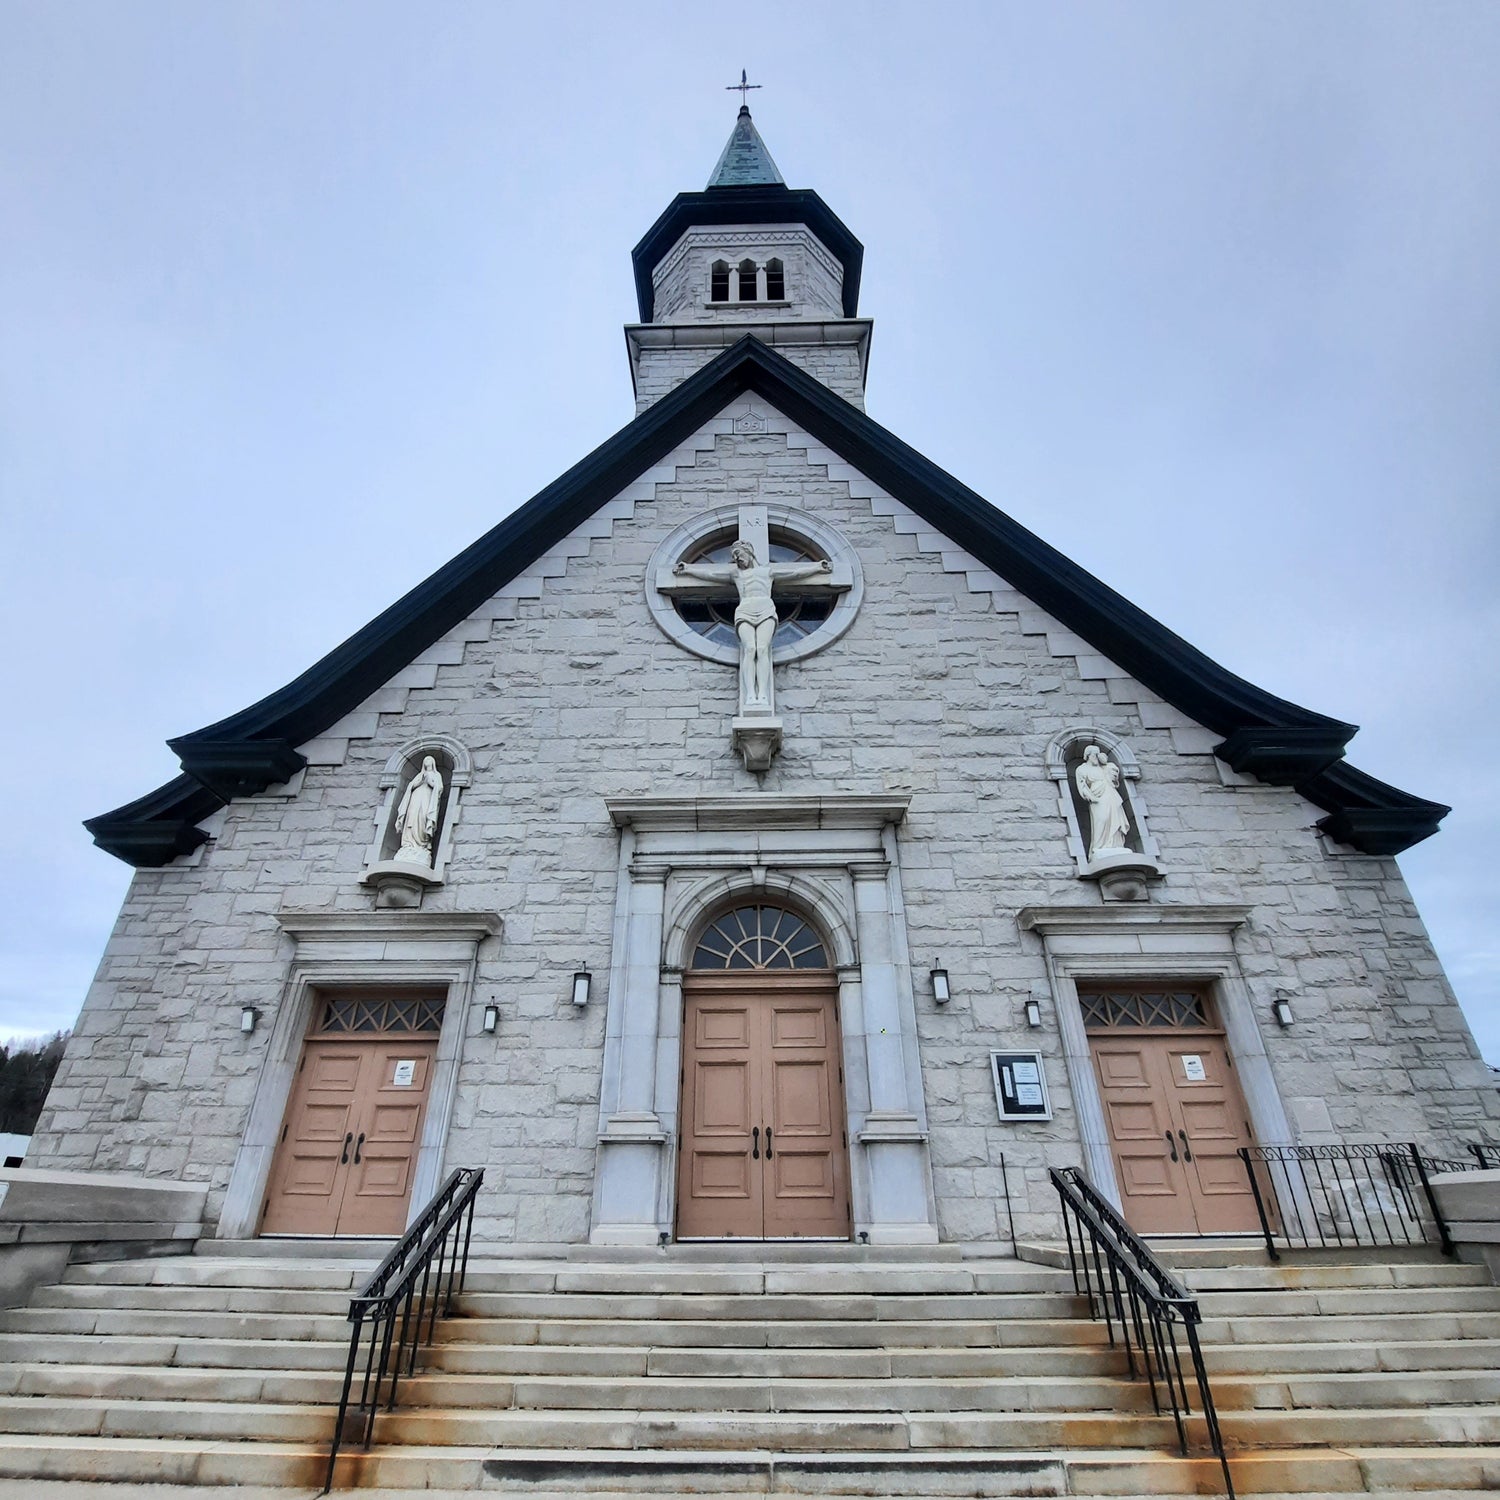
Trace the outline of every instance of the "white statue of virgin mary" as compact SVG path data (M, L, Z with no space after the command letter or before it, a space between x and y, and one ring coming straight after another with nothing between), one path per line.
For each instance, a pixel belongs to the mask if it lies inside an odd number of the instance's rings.
M423 758L422 766L405 790L398 808L395 828L400 837L400 845L395 855L396 860L431 867L433 860L433 847L444 783L433 756L428 755Z
M1120 770L1097 745L1089 745L1076 771L1075 780L1080 795L1088 805L1090 819L1089 860L1126 853L1130 825L1120 790Z

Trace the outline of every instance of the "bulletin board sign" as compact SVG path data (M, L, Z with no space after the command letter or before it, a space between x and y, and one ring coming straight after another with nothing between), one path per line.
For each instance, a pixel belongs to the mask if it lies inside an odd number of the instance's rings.
M1041 1053L1034 1051L1003 1052L994 1050L991 1054L992 1074L999 1113L1001 1120L1050 1120L1052 1116Z

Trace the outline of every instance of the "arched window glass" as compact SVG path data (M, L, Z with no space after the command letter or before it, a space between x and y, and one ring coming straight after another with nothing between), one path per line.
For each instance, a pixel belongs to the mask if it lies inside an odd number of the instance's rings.
M757 265L752 259L745 259L738 266L738 300L745 302L757 301Z
M711 267L711 302L728 302L730 297L730 267L725 261L720 260L713 263Z
M754 904L733 909L714 920L699 938L691 966L698 970L750 970L825 969L830 966L823 943L800 916L776 905Z
M723 593L708 597L674 597L673 604L680 617L697 633L717 642L737 647L738 639L734 618L740 600L733 584L726 584ZM778 622L773 639L776 646L788 645L812 634L831 614L835 602L827 595L799 595L793 587L775 594ZM775 528L770 533L770 559L772 563L815 560L822 554ZM725 532L698 546L683 558L687 562L730 563L730 551L737 533Z
M783 264L780 259L770 259L766 265L766 300L777 301L785 299L785 282Z

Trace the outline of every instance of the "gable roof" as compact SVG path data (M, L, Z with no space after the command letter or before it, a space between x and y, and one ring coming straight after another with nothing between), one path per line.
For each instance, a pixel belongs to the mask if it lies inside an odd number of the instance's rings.
M162 866L206 840L197 823L235 796L253 795L295 773L305 762L294 747L320 735L650 467L746 391L758 394L1168 703L1225 738L1214 752L1236 770L1294 788L1329 814L1318 825L1332 836L1370 854L1391 855L1434 833L1448 809L1381 783L1341 761L1355 728L1272 695L1224 669L759 340L747 334L292 682L234 716L169 742L185 773L147 796L84 823L100 847L137 866Z

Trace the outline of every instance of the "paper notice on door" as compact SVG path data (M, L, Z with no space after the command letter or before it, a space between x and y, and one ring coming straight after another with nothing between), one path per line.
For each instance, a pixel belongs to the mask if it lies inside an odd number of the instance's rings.
M1201 1055L1183 1054L1181 1060L1186 1081L1193 1082L1206 1081L1206 1072Z
M1015 1082L1019 1085L1030 1084L1039 1084L1040 1080L1039 1068L1037 1064L1029 1062L1016 1062L1013 1066ZM1035 1102L1041 1102L1038 1098Z
M392 1086L405 1088L413 1086L416 1064L416 1060L400 1060L395 1063Z
M1044 1103L1042 1088L1039 1083L1018 1083L1015 1089L1016 1102L1020 1105L1027 1106L1038 1106Z

